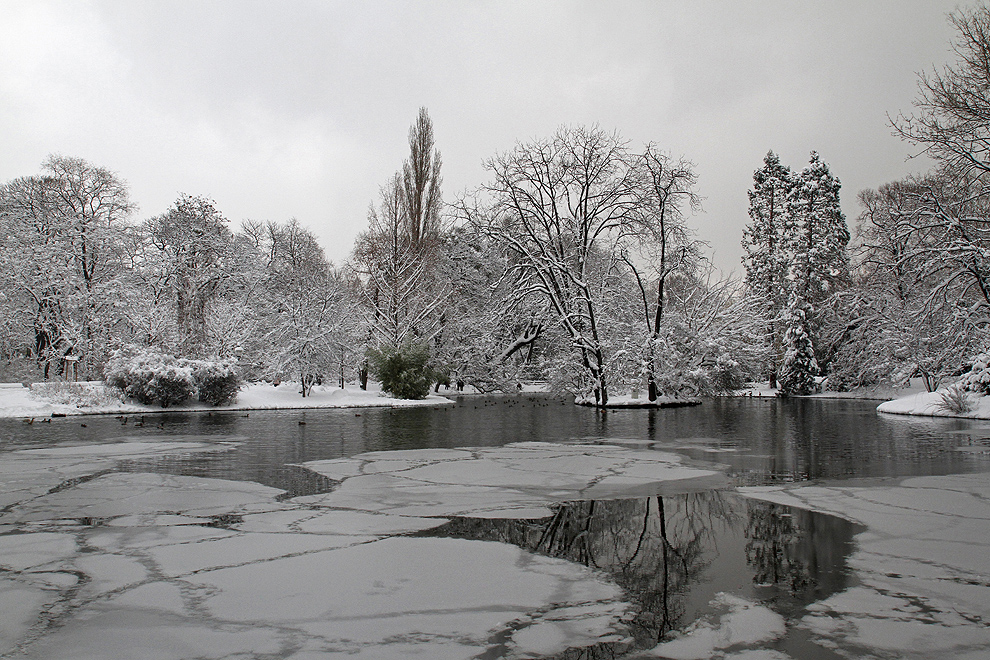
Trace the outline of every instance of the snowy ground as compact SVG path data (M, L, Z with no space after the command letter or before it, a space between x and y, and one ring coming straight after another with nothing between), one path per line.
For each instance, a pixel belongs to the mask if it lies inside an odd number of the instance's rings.
M111 471L118 459L225 450L225 445L194 437L177 442L134 442L1 452L0 466L0 657L29 659L108 658L244 660L271 657L288 659L534 657L623 638L631 607L621 589L601 573L573 563L532 554L511 544L403 535L441 525L451 516L530 518L547 514L557 500L622 498L709 488L723 483L718 473L686 467L672 454L611 446L523 443L497 448L392 451L310 463L306 467L341 482L333 492L282 501L275 489L247 482ZM800 626L817 644L854 658L990 658L990 474L915 478L873 486L743 488L747 496L834 514L866 525L850 563L856 574L853 587L811 606L800 622L787 621L765 606L726 593L715 598L721 616L695 623L678 638L629 657L787 660L788 656L774 646L790 626Z
M970 399L973 403L973 409L968 412L954 413L940 406L943 400L940 393L945 389L930 393L924 391L881 404L876 410L884 413L926 416L958 417L976 419L990 419L990 397L985 396L979 397L970 394Z
M234 404L216 407L196 401L168 408L173 411L194 410L247 410L280 409L336 408L386 406L423 406L450 405L451 401L443 396L433 395L421 400L405 400L384 396L376 384L370 383L367 391L350 384L344 389L334 386L315 386L309 396L302 398L298 383L284 383L276 387L267 383L252 383L244 386ZM88 403L57 403L43 397L20 384L0 384L0 417L44 418L53 415L68 415L114 413L137 413L162 412L162 407L142 405L132 401L124 403L105 396L95 406ZM98 383L80 384L97 391L103 387Z

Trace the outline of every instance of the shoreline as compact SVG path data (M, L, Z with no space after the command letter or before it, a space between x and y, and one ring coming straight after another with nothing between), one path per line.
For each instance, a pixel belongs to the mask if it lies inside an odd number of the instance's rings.
M372 408L392 408L455 405L450 398L432 393L423 399L407 400L383 396L377 385L361 390L356 387L336 387L316 386L307 398L300 397L296 383L284 383L276 387L268 383L251 383L242 388L235 402L224 406L214 406L197 401L190 401L183 404L166 408L127 401L116 401L93 405L82 403L61 403L33 396L32 390L19 384L4 384L0 389L0 419L21 419L29 423L57 417L106 415L134 415L161 414L175 412L188 413L237 412L249 411ZM95 382L78 384L106 397L104 386Z

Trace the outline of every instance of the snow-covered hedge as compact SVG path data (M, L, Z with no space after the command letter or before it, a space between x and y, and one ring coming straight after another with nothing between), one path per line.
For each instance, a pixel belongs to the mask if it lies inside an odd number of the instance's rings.
M166 407L183 402L197 393L200 400L217 406L231 403L236 397L240 382L232 363L182 359L150 349L131 346L126 346L112 354L105 367L105 380L108 386L119 388L126 396L144 404L156 404Z

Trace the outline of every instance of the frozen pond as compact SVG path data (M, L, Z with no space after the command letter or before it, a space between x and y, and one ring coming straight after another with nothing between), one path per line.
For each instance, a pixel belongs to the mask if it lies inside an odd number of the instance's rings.
M944 654L968 648L977 657L989 648L980 603L987 601L980 557L988 555L985 479L947 481L945 497L931 495L943 481L877 481L881 478L990 472L979 422L877 416L872 402L715 399L698 408L597 412L545 398L471 397L450 408L179 414L0 422L0 658L283 658L297 660L338 657L519 658L773 658L909 657L902 635L877 633L903 623L919 639L918 625L934 626ZM976 551L951 553L938 565L927 562L946 531ZM778 489L810 478L831 487ZM876 607L882 620L862 619L861 607ZM889 585L906 585L923 595L906 596Z

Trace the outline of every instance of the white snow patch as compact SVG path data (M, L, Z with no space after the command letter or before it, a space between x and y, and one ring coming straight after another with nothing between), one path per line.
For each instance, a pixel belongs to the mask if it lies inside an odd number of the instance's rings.
M310 394L303 399L297 383L286 382L277 386L267 383L250 383L243 386L234 403L218 407L192 400L170 407L169 411L246 410L383 407L437 406L454 405L452 400L434 393L421 400L398 399L384 395L377 384L369 383L368 390L362 390L356 385L348 384L344 389L333 386L314 386ZM115 401L94 405L77 405L54 403L28 388L17 384L5 384L0 389L0 417L18 417L37 420L57 415L69 415L123 413L127 414L161 412L162 407L140 404L132 401L120 402ZM99 383L86 383L91 389L104 387Z
M943 400L941 394L946 390L942 389L935 392L921 392L883 403L876 407L878 411L884 413L936 417L955 417L975 419L990 419L990 396L983 396L969 395L974 408L968 412L954 413L941 406Z

